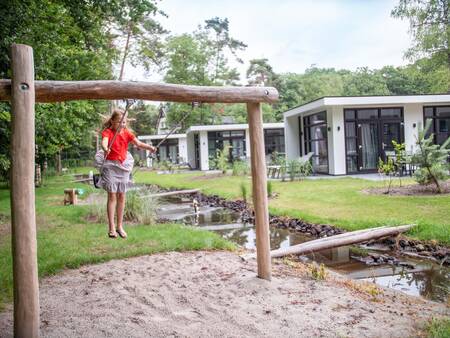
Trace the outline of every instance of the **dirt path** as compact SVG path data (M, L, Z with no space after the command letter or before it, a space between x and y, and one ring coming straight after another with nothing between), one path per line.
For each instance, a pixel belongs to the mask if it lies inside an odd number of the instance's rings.
M251 337L408 337L417 335L417 330L424 321L432 316L450 315L449 309L441 305L385 289L376 301L370 300L375 293L373 287L352 282L332 274L324 281L316 281L307 276L303 266L288 266L280 262L274 266L274 277L271 283L255 277L255 262L244 262L233 252L200 252L178 253L173 252L110 262L66 271L58 275L41 280L41 337ZM10 309L0 314L0 337L12 337L12 313Z

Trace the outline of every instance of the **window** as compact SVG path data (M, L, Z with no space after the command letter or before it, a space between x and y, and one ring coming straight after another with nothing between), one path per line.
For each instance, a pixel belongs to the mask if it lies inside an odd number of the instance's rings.
M434 134L434 143L441 145L450 137L450 106L436 106L432 107L424 107L424 120L432 119L432 124L428 134Z
M285 152L285 148L284 129L280 128L281 129L266 129L264 130L265 152L266 155L271 154L274 152L276 152L280 154L284 154Z
M169 161L173 163L178 163L179 161L179 156L178 139L166 139L159 147L156 154L159 161ZM152 144L154 145L158 144L158 143L163 140L152 140Z
M245 130L238 130L236 131L228 131L208 132L208 152L209 158L216 158L218 150L223 150L226 146L230 147L228 156L230 162L236 159L240 159L246 156Z
M328 158L327 135L326 111L304 117L305 154L313 151L312 162L313 168L315 172L328 173Z

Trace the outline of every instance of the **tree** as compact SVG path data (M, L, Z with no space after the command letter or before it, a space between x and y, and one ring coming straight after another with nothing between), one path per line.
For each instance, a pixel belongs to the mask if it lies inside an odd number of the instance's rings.
M248 69L246 74L248 81L249 85L264 86L271 86L276 76L274 72L272 67L268 64L268 59L264 58L262 59L254 59L250 60L250 65Z
M244 62L237 56L237 52L244 49L248 46L243 42L229 36L229 22L227 18L223 19L216 17L211 19L205 20L205 27L196 34L200 39L206 42L205 47L209 47L212 53L214 62L213 78L212 79L215 84L233 84L239 80L239 74L235 68L230 68L228 65L228 60L225 54L227 51L231 53L239 63Z
M145 104L141 101L138 101L133 108L129 110L129 116L132 121L130 124L132 129L136 135L150 135L156 133L156 125L158 118L158 110L156 106L149 104Z
M397 18L408 19L410 23L410 32L415 40L413 46L404 54L409 58L413 60L425 56L430 57L436 64L436 69L443 64L446 68L447 88L450 92L450 3L448 0L399 0L398 5L392 10L391 15Z
M140 63L148 72L152 64L158 66L163 56L163 44L160 38L168 32L152 17L157 14L166 15L161 11L159 11L156 5L152 0L148 1L134 0L125 2L126 6L122 7L120 15L114 28L118 30L120 33L116 40L126 40L119 43L123 48L121 66L119 76L119 80L123 79L125 63L129 58L133 67Z

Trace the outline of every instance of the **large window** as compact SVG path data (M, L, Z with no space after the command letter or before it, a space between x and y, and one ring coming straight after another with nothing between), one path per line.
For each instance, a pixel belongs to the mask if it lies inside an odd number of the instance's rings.
M283 127L278 129L265 129L264 131L265 153L266 155L270 155L274 152L276 152L280 154L284 154L285 152L285 144L284 131Z
M244 159L246 155L245 130L238 130L236 131L228 131L208 132L208 148L209 158L215 158L217 154L217 150L222 150L229 145L229 152L228 157L230 162L236 159Z
M179 162L179 158L178 139L166 139L159 147L156 154L159 161L169 161L173 163L177 163ZM162 140L152 140L152 145L156 145Z
M303 117L305 154L313 152L312 161L313 168L315 172L324 173L328 173L328 157L327 136L327 132L326 111L324 111L319 113Z
M403 110L400 106L390 108L374 108L344 109L345 127L346 161L347 173L364 172L376 172L379 159L386 159L389 153L394 153L392 141L403 142Z
M436 106L432 107L424 107L424 122L428 119L432 119L433 121L432 125L429 132L434 134L434 140L435 144L443 144L450 135L450 106Z

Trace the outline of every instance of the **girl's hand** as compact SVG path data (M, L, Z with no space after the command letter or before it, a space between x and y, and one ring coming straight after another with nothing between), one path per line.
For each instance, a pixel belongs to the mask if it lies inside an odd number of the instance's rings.
M156 147L149 145L149 146L148 150L152 153L156 153L157 149Z

